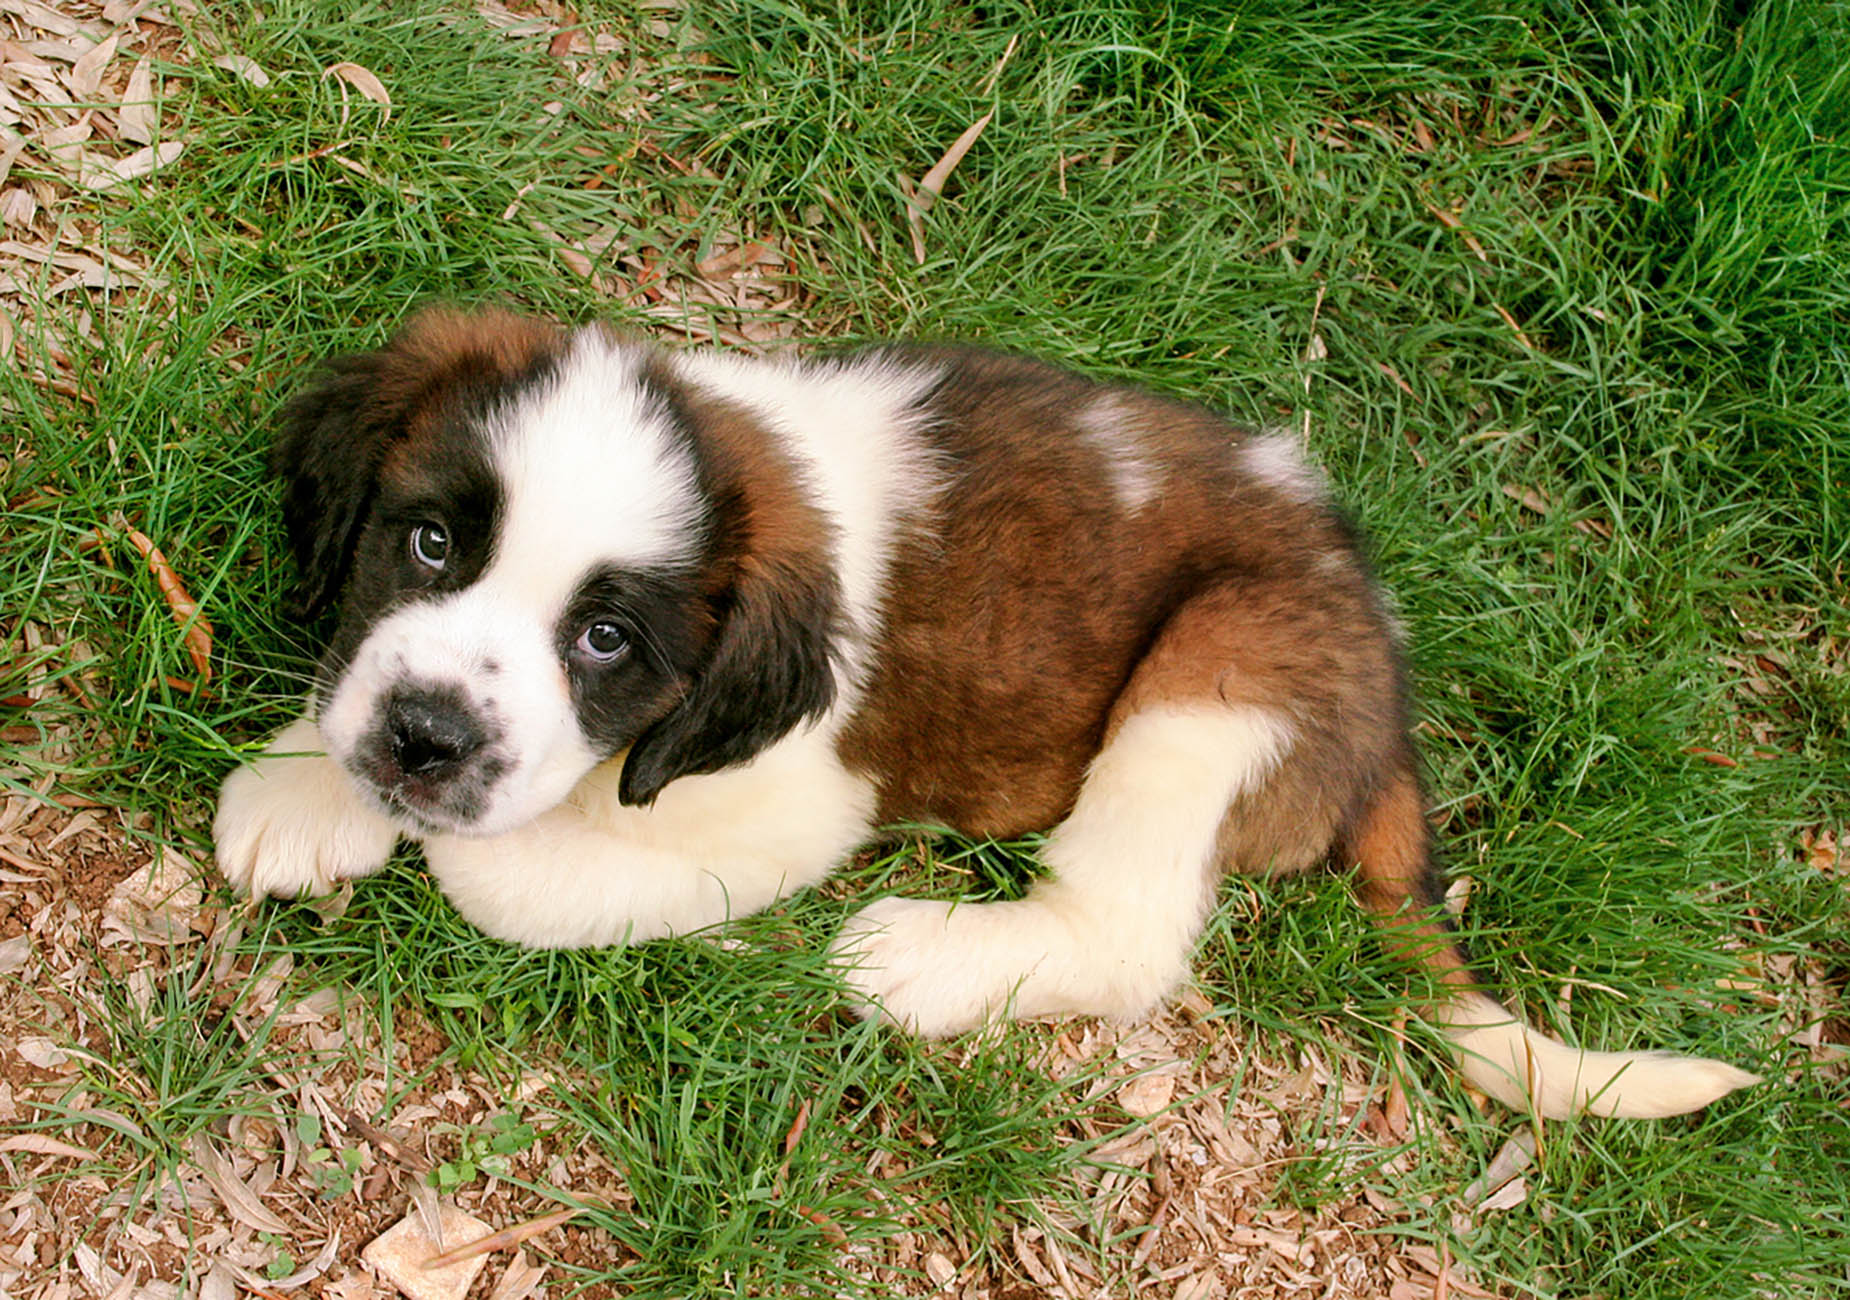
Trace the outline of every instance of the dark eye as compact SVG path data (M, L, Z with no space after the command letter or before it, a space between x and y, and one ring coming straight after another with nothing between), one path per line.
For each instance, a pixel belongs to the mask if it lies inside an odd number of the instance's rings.
M629 643L623 631L613 622L601 620L589 625L581 634L576 643L576 648L587 657L599 662L613 661L628 649Z
M442 524L432 522L417 524L411 531L409 537L409 548L411 556L418 563L437 572L445 568L450 544L449 534Z

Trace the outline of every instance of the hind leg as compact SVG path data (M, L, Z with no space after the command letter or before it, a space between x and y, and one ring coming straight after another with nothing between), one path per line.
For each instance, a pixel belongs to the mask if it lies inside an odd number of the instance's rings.
M1261 665L1245 666L1272 608L1249 587L1223 587L1196 596L1173 615L1127 683L1067 818L1052 830L1042 856L1048 874L1022 900L975 905L888 898L852 916L837 944L851 985L872 1010L924 1034L953 1035L992 1017L1092 1013L1129 1018L1146 1011L1183 978L1218 877L1222 820L1236 802L1268 785L1297 748L1291 689ZM1280 641L1260 635L1260 655L1276 655Z
M836 947L850 965L845 977L870 1007L917 1032L936 1036L960 1033L1006 1011L1020 1017L1085 1013L1130 1017L1149 1009L1182 978L1213 893L1213 858L1218 825L1232 796L1263 781L1290 747L1291 730L1280 718L1262 709L1205 703L1149 709L1126 718L1092 764L1071 814L1051 834L1042 855L1050 874L1019 901L961 905L891 897L852 916Z

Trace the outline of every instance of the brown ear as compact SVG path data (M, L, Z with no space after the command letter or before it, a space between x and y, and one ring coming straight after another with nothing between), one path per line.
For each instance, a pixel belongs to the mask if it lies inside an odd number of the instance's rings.
M437 413L463 389L511 381L557 353L561 334L550 324L495 310L469 314L445 309L425 309L413 317L379 350L333 358L323 363L312 383L283 408L280 434L270 457L270 471L283 481L283 515L300 579L293 615L311 619L334 602L344 584L358 537L371 508L377 477L391 449Z
M618 795L625 804L646 805L679 776L711 772L744 762L802 723L824 713L835 700L840 607L831 525L811 497L777 438L743 411L683 388L664 364L646 367L642 381L667 412L692 454L715 520L714 572L722 575L711 596L719 627L681 701L631 745L621 776Z

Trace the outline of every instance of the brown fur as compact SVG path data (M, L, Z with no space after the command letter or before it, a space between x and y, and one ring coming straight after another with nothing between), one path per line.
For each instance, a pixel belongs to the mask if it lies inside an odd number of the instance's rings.
M1122 718L1146 705L1195 697L1264 703L1313 720L1343 711L1341 735L1312 730L1322 747L1300 779L1282 779L1252 804L1261 812L1244 836L1231 827L1224 847L1242 866L1303 865L1321 856L1348 809L1318 798L1328 763L1370 766L1399 722L1394 657L1385 621L1343 528L1324 507L1294 501L1240 471L1235 451L1248 434L1194 408L1146 394L1103 388L1066 373L1012 358L953 352L963 373L937 397L940 443L955 468L932 530L902 546L892 571L885 640L865 700L843 740L844 760L881 778L881 818L941 822L975 834L1005 835L1051 826L1070 808L1087 765ZM1162 478L1158 496L1134 513L1114 499L1108 459L1075 431L1080 413L1108 392Z
M387 460L387 470L403 460L408 452L436 437L438 421L451 404L471 392L496 392L559 352L564 340L559 330L548 323L502 311L488 311L467 315L443 309L427 309L412 317L382 352L374 383L374 399L382 410L394 412L406 435Z

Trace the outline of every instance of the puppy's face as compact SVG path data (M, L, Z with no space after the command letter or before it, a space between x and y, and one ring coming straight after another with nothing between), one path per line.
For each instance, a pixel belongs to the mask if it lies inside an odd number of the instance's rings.
M330 755L412 831L491 835L515 828L560 802L594 766L629 749L623 798L646 803L673 777L738 761L767 740L740 745L736 721L692 704L715 691L712 661L734 605L743 539L715 507L713 466L700 445L699 415L649 356L588 329L568 338L507 318L422 317L385 351L337 363L321 385L296 401L279 454L297 553L322 599L339 589L339 619L323 664L318 721ZM317 547L344 571L315 573Z

